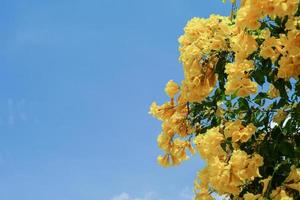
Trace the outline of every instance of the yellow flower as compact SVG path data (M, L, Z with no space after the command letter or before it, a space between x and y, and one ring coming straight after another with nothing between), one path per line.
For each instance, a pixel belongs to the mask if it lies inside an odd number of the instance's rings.
M235 19L216 15L211 15L208 19L198 18L193 18L189 21L184 29L184 33L179 39L179 59L183 66L184 79L180 85L171 80L166 84L165 92L172 100L161 105L154 103L150 106L150 114L162 121L162 132L157 138L158 147L164 151L164 155L158 156L157 160L159 164L165 167L178 165L189 158L189 153L194 154L196 150L207 163L206 167L198 173L195 182L195 199L213 199L209 191L214 191L220 195L225 195L234 199L257 200L262 200L265 196L270 185L271 176L262 178L260 174L260 167L264 165L264 159L260 154L246 152L248 145L252 145L253 150L259 148L259 144L264 140L265 133L260 133L254 142L254 135L258 130L253 124L243 125L242 120L246 116L245 112L238 113L235 117L231 117L236 121L228 121L227 116L222 117L222 107L218 108L216 115L223 120L220 126L208 129L204 134L195 134L199 129L191 126L187 117L194 104L188 103L201 102L211 95L216 88L221 86L218 79L219 71L215 70L222 64L222 53L227 52L225 71L227 75L225 86L225 95L235 94L240 97L245 97L258 92L258 84L254 80L251 73L257 66L257 57L272 61L272 69L278 70L277 77L287 80L291 78L298 79L300 74L300 16L294 16L299 6L299 0L241 0ZM292 167L289 175L281 185L271 192L270 198L276 200L291 200L290 191L300 191L300 168ZM287 19L284 32L278 35L272 30L273 23L263 27L266 19L270 20L281 19ZM254 192L241 195L247 185L258 181L262 188L261 194ZM273 121L279 124L285 120L288 114L285 107L276 112ZM279 90L270 84L268 94L271 99L280 96ZM205 124L205 115L201 116L198 128ZM209 112L211 108L204 108L204 113ZM195 148L191 143L193 135ZM232 110L229 106L224 109ZM237 0L230 0L233 4ZM225 150L223 145L226 140Z
M256 131L256 127L251 123L252 124L247 125L239 134L238 140L242 142L243 143L248 141Z
M289 182L293 181L297 182L300 181L300 168L296 168L295 164L294 166L293 164L290 169L291 169L289 176L286 178L285 182Z
M276 115L274 116L273 121L277 123L278 124L279 124L286 119L287 115L287 114L283 109L279 109L281 110L278 110Z
M287 22L285 26L285 29L289 31L292 30L299 29L300 27L300 17L289 17Z
M293 200L293 198L289 197L283 189L279 187L278 187L274 190L273 190L270 196L272 199L277 200Z
M296 183L286 184L286 187L296 190L300 192L300 182Z
M244 128L244 126L242 124L241 120L236 120L232 122L226 122L225 125L224 133L226 137L226 138L231 137L237 133L235 132L238 132Z
M280 55L280 52L277 50L280 49L281 44L280 40L275 38L276 37L265 37L265 40L261 46L261 48L260 55L264 58L266 59L269 58L271 59L273 63L277 60Z
M230 0L231 3L236 3L236 0ZM226 0L222 0L223 3L226 3Z
M214 200L214 198L207 192L205 193L197 193L195 197L195 200Z
M298 0L287 0L289 1L283 0L275 0L277 1L273 1L273 8L271 13L266 13L271 15L273 15L271 14L281 17L285 17L283 16L290 15L290 16L294 15L297 10L299 2Z
M256 128L252 123L248 125L245 128L242 124L240 120L237 120L233 122L226 122L225 125L224 133L227 138L230 137L232 137L232 141L235 142L239 142L237 141L243 142L247 142L255 132L256 130Z
M226 73L230 76L244 76L245 72L248 72L254 69L254 66L253 61L247 60L243 60L242 62L228 63L225 67L225 73Z
M236 93L237 93L237 96L244 97L257 93L257 83L256 83L252 81L248 78L242 77L230 77L229 75L228 80L227 84L226 82L225 89L226 89L225 94L230 95Z
M185 79L182 83L182 96L190 102L199 102L209 95L209 94L213 89L216 83L216 76L213 70L214 67L218 60L218 58L216 57L210 57L207 63L201 63L200 65L200 61L195 60L190 66L187 66L183 69L185 69Z
M180 89L179 85L172 80L170 80L166 85L165 90L166 94L171 98L175 98L173 97L178 93Z
M258 154L254 153L252 156L251 161L252 162L257 166L262 166L263 164L263 157Z
M260 183L263 183L263 189L262 194L266 194L265 193L268 187L269 183L272 178L270 175L268 178L267 176L267 178L260 181Z
M260 197L262 196L259 194L255 195L251 193L246 193L246 195L245 193L243 197L244 199L245 200L256 200Z
M284 44L284 51L285 51L287 55L291 56L295 56L299 55L300 51L300 32L297 30L292 30L287 33L287 37L286 35L280 35L281 42Z
M209 168L207 167L205 167L205 168L199 171L198 171L197 175L197 179L195 181L195 190L197 191L201 191L203 192L208 191L209 181L209 170L208 172Z
M254 37L251 35L243 31L242 31L234 37L231 38L232 45L232 49L235 53L235 60L237 63L241 63L246 60L248 56L256 50L257 50L258 46L256 41Z
M160 149L161 148L163 150L168 152L169 150L170 152L171 146L171 141L172 137L166 134L162 133L157 137L157 143Z
M153 102L150 107L149 115L150 114L154 116L157 116L158 114L158 108L159 110L157 103L155 102Z
M186 149L188 146L188 142L177 139L175 139L174 144L171 150L171 154L179 160L179 162L181 162L188 159L189 158L186 153Z
M170 165L170 161L169 154L167 154L163 156L158 156L157 161L161 166L165 167L169 167Z
M226 50L229 48L228 43L228 37L232 34L232 30L229 26L230 22L229 18L216 15L212 15L207 19L197 18L193 18L189 21L184 29L184 34L179 38L180 48L179 46L180 55L179 60L183 63L184 75L185 78L182 83L182 95L188 102L200 102L210 94L216 84L216 76L214 70L219 58L215 55L207 55L207 52Z
M219 194L229 194L238 195L241 190L240 186L247 181L259 176L258 168L263 165L262 157L257 154L250 156L246 152L239 150L234 150L228 163L221 159L217 156L212 155L210 159L208 159L208 166L199 172L197 178L195 182L195 189L197 193L204 193L208 190L209 186L213 189Z
M173 137L175 133L172 126L172 123L170 123L170 120L165 120L164 122L163 120L162 126L162 130L163 134L164 134L170 137Z
M239 150L235 150L233 153L229 163L231 164L231 167L232 169L239 178L243 182L247 180L252 179L256 177L260 176L258 169L259 167L263 165L263 158L258 154L254 154L250 159L250 156L246 154L246 152Z
M160 106L158 106L156 102L153 102L150 107L150 109L149 114L153 115L156 118L160 120L166 120L170 118L175 112L175 107L172 103L168 102Z
M263 16L262 8L260 0L243 0L241 3L241 8L238 10L236 20L237 18L237 26L242 30L247 27L247 28L252 29L256 29L260 27L260 24L258 20Z
M191 133L191 128L190 128L186 119L187 113L184 113L176 112L171 116L169 121L170 125L174 131L175 132L182 137L184 137Z
M183 161L188 159L189 157L187 156L186 149L188 149L193 152L191 145L188 141L184 141L177 138L172 142L171 143L171 138L164 134L160 134L158 138L158 143L160 148L164 150L167 153L163 156L159 156L157 159L158 163L164 167L174 166L178 165Z
M210 129L204 134L200 134L194 139L194 143L199 153L202 157L203 159L207 160L211 159L215 156L217 156L220 158L225 158L226 154L220 145L224 140L224 136L220 133L218 127Z
M219 194L223 194L230 193L235 195L239 194L241 190L239 186L242 182L235 174L233 169L231 169L231 165L229 165L226 163L221 161L216 157L210 161L208 164L208 168L210 180L210 184Z
M270 85L269 89L267 93L269 97L274 98L281 96L280 95L280 94L279 90L275 88L273 84L270 84Z
M296 190L300 192L300 168L296 168L296 167L297 166L293 165L292 164L290 173L284 182L286 183L285 186L292 189Z
M245 169L247 167L248 163L249 155L248 157L247 153L241 150L234 150L230 159L230 162L229 162L231 165L232 170L236 173L240 173L238 172L242 169ZM240 178L242 178L241 176Z
M300 61L299 63L300 57L300 52L299 55L291 56L284 56L279 60L279 64L280 66L278 72L278 76L279 78L288 79L292 77L296 78L297 79L300 74Z

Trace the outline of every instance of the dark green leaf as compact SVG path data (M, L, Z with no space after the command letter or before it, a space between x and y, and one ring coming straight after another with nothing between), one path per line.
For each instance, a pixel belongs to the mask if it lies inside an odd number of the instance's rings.
M262 73L261 69L257 69L259 70L255 70L251 75L254 80L260 85L263 85L265 81L265 78L264 73Z
M264 103L266 97L267 99L268 95L265 93L262 92L258 93L258 95L254 98L254 102L257 103L257 104L262 106Z
M244 98L239 98L238 101L239 106L240 110L243 110L244 111L249 109L249 105L248 101Z
M294 149L292 144L284 140L282 142L281 140L278 146L278 148L280 152L283 156L293 157L294 155Z

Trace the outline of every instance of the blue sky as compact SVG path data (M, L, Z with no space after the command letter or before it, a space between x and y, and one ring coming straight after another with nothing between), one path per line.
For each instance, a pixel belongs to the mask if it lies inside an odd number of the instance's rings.
M149 1L133 0L59 0L45 1L37 0L2 0L0 6L0 173L0 200L164 200L181 200L190 199L193 182L197 170L203 166L203 162L197 157L176 168L164 169L156 164L156 157L160 152L156 144L156 138L160 130L160 123L147 114L149 106L154 100L161 104L168 99L162 90L169 79L181 81L183 77L181 65L178 61L178 46L177 39L182 33L187 20L195 16L206 17L213 13L228 15L230 4L224 5L218 0L153 0Z

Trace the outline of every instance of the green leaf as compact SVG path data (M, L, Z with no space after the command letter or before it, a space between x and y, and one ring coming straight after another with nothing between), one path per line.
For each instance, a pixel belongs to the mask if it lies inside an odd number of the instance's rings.
M291 90L292 89L292 85L290 81L285 81L285 84L287 88Z
M224 143L221 143L221 146L224 152L225 151L226 153L226 142L222 142Z
M297 147L295 150L295 157L298 158L300 157L300 147Z
M298 9L295 15L296 16L300 16L300 3L298 6Z
M271 109L277 109L281 108L285 105L289 103L288 102L287 99L283 98L281 98L278 102L274 102L271 107L273 108Z
M300 96L300 80L299 78L295 85L295 91L297 96Z
M253 71L251 75L254 80L260 85L263 85L265 81L265 77L264 74L261 69L258 69L254 71L254 73Z
M257 104L262 106L265 102L265 99L269 97L268 96L266 93L261 92L259 93L258 94L254 99L254 102Z
M278 146L278 148L280 152L283 156L294 157L294 149L292 144L287 141L284 140L280 141L280 142Z
M239 98L238 101L239 106L240 110L244 111L249 109L249 105L248 101L244 98Z
M274 86L280 91L280 96L283 98L288 99L287 91L286 91L285 87L285 83L284 79L280 79L282 78L278 79L278 80L274 82Z

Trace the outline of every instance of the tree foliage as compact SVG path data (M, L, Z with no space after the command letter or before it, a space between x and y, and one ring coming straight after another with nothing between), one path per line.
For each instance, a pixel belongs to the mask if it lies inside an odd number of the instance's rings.
M162 131L157 140L159 146L165 153L158 157L158 162L165 167L177 165L184 161L197 152L208 164L198 172L195 182L195 199L213 199L211 193L215 192L230 199L300 199L300 103L300 13L299 0L241 0L238 10L235 1L231 0L233 10L229 17L216 15L211 15L208 19L194 18L189 21L184 29L184 33L179 39L180 60L183 65L184 79L180 85L171 80L166 85L165 91L171 100L159 106L154 102L150 108L150 114L162 121Z

